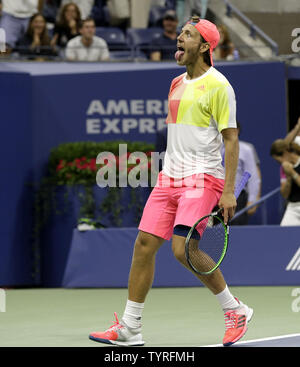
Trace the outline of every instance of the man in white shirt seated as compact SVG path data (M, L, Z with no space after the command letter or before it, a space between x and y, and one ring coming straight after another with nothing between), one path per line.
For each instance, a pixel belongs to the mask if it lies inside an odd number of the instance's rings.
M88 18L82 21L79 31L81 35L76 37L72 39L68 42L66 47L65 56L68 61L104 61L109 60L109 51L108 46L105 40L99 37L95 36L96 27L93 19Z

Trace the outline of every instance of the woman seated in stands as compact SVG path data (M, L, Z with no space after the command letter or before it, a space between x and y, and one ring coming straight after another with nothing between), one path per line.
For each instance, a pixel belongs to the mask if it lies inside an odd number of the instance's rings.
M79 28L81 20L81 15L80 11L78 7L75 3L68 3L62 7L59 19L54 28L53 37L51 41L51 46L57 46L60 48L65 48L69 40L79 35Z
M35 13L30 19L27 30L24 36L18 41L16 49L20 55L26 56L30 59L41 60L41 61L49 58L56 55L53 49L50 44L50 40L47 29L46 25L46 21L43 15L39 13Z
M220 35L220 40L218 45L214 51L214 59L219 60L232 60L237 59L239 58L238 53L232 41L231 40L229 33L226 26L224 25L220 25L216 28L218 28Z
M282 195L288 202L285 212L280 225L283 226L300 226L300 146L294 142L288 143L283 139L279 139L272 143L270 152L271 156L278 162L280 163L285 175L285 179L281 179L281 189L280 191Z

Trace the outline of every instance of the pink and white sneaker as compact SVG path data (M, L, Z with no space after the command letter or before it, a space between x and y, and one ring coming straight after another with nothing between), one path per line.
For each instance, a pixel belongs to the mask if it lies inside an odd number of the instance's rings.
M89 335L89 339L97 342L122 346L141 346L145 344L143 340L142 341L141 327L137 328L130 328L126 325L124 321L119 322L116 312L114 313L116 320L110 328L103 332L93 332Z
M229 346L233 344L242 338L245 334L248 328L247 326L251 319L253 314L253 309L244 304L236 298L240 305L237 309L229 310L224 313L225 321L225 329L226 327L225 334L223 340L223 346Z

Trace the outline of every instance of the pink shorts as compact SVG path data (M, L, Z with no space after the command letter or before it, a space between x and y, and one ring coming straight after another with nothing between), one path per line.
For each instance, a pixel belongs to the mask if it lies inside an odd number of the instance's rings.
M183 179L173 179L165 175L160 171L157 182L149 197L145 206L139 226L139 230L152 234L167 240L171 239L175 225L184 225L189 227L193 226L195 222L203 216L209 214L218 203L223 191L224 183L224 179L218 179L210 175L201 173L193 175Z

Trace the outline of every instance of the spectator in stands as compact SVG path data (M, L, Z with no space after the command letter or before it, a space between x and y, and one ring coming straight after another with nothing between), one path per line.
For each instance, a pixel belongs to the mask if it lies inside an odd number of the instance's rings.
M176 12L173 10L168 10L165 14L163 20L163 27L164 31L160 37L154 38L151 44L151 50L150 59L153 61L170 60L174 60L174 55L177 49L177 41L178 31L177 33L178 20Z
M109 60L109 51L108 46L105 40L99 37L95 36L96 29L94 19L89 18L82 21L79 31L80 31L80 36L78 36L69 41L66 48L66 59L69 61L105 61Z
M79 9L77 5L73 3L68 3L61 8L58 22L56 23L53 34L54 34L50 44L53 46L57 46L61 48L65 48L69 40L79 35L79 27L81 19L81 14Z
M261 193L261 177L260 162L256 151L253 145L245 141L239 140L239 155L238 166L236 176L236 182L239 182L244 172L247 171L251 174L251 178L250 178L246 187L241 193L237 200L237 204L236 213L246 207L249 206L258 200L259 200ZM253 215L256 211L258 207L254 207L249 210L231 222L231 225L248 225L249 216ZM241 129L241 124L237 122L238 134L240 137ZM224 160L224 146L221 152Z
M300 145L300 117L299 117L296 124L292 130L288 133L284 139L286 143L290 144L290 143L294 142L299 145Z
M16 44L19 39L23 36L26 31L31 16L36 13L42 11L43 5L43 0L33 0L29 1L19 0L2 0L2 16L0 22L0 28L4 29L6 33L6 41L8 49L8 52L10 52Z
M97 27L105 27L109 26L109 16L107 8L105 5L106 4L106 0L95 0L91 11L91 15L90 17L94 19Z
M0 0L0 17L1 19L2 11L2 0Z
M53 26L56 22L57 14L59 13L60 3L61 5L61 0L44 0L44 4L42 13L45 18L47 22L47 23L51 23Z
M133 7L139 13L142 18L144 16L144 10L143 6L145 1L149 4L149 0L137 0L139 3L135 4L136 0L107 0L106 5L107 13L108 11L109 25L112 27L118 27L124 30L129 26L129 22L131 15L131 7ZM140 5L143 12L139 12L139 7ZM147 14L147 8L146 11Z
M80 10L81 16L82 19L86 19L90 17L91 15L91 11L94 4L94 0L62 0L61 4L61 8L62 7L67 4L70 3L76 4Z
M214 59L217 60L225 60L229 61L231 60L238 59L239 58L238 53L232 41L231 40L227 27L224 25L220 25L216 28L218 28L220 35L220 40L218 46L215 48L214 53Z
M286 136L283 140L289 145L290 144L293 142L299 145L300 147L300 116L295 126ZM286 180L286 176L282 167L281 165L280 167L280 181L281 183L285 181Z
M281 164L286 177L281 180L281 187L280 191L282 196L288 201L285 212L280 224L282 226L300 226L300 146L294 142L288 143L283 139L279 139L274 141L271 147L270 154L275 160Z
M39 61L44 60L50 57L56 55L53 49L50 45L50 40L47 29L46 25L46 21L43 15L39 13L35 13L30 19L29 23L28 28L25 34L19 41L17 44L17 51L22 55L26 56L30 59L34 59Z

